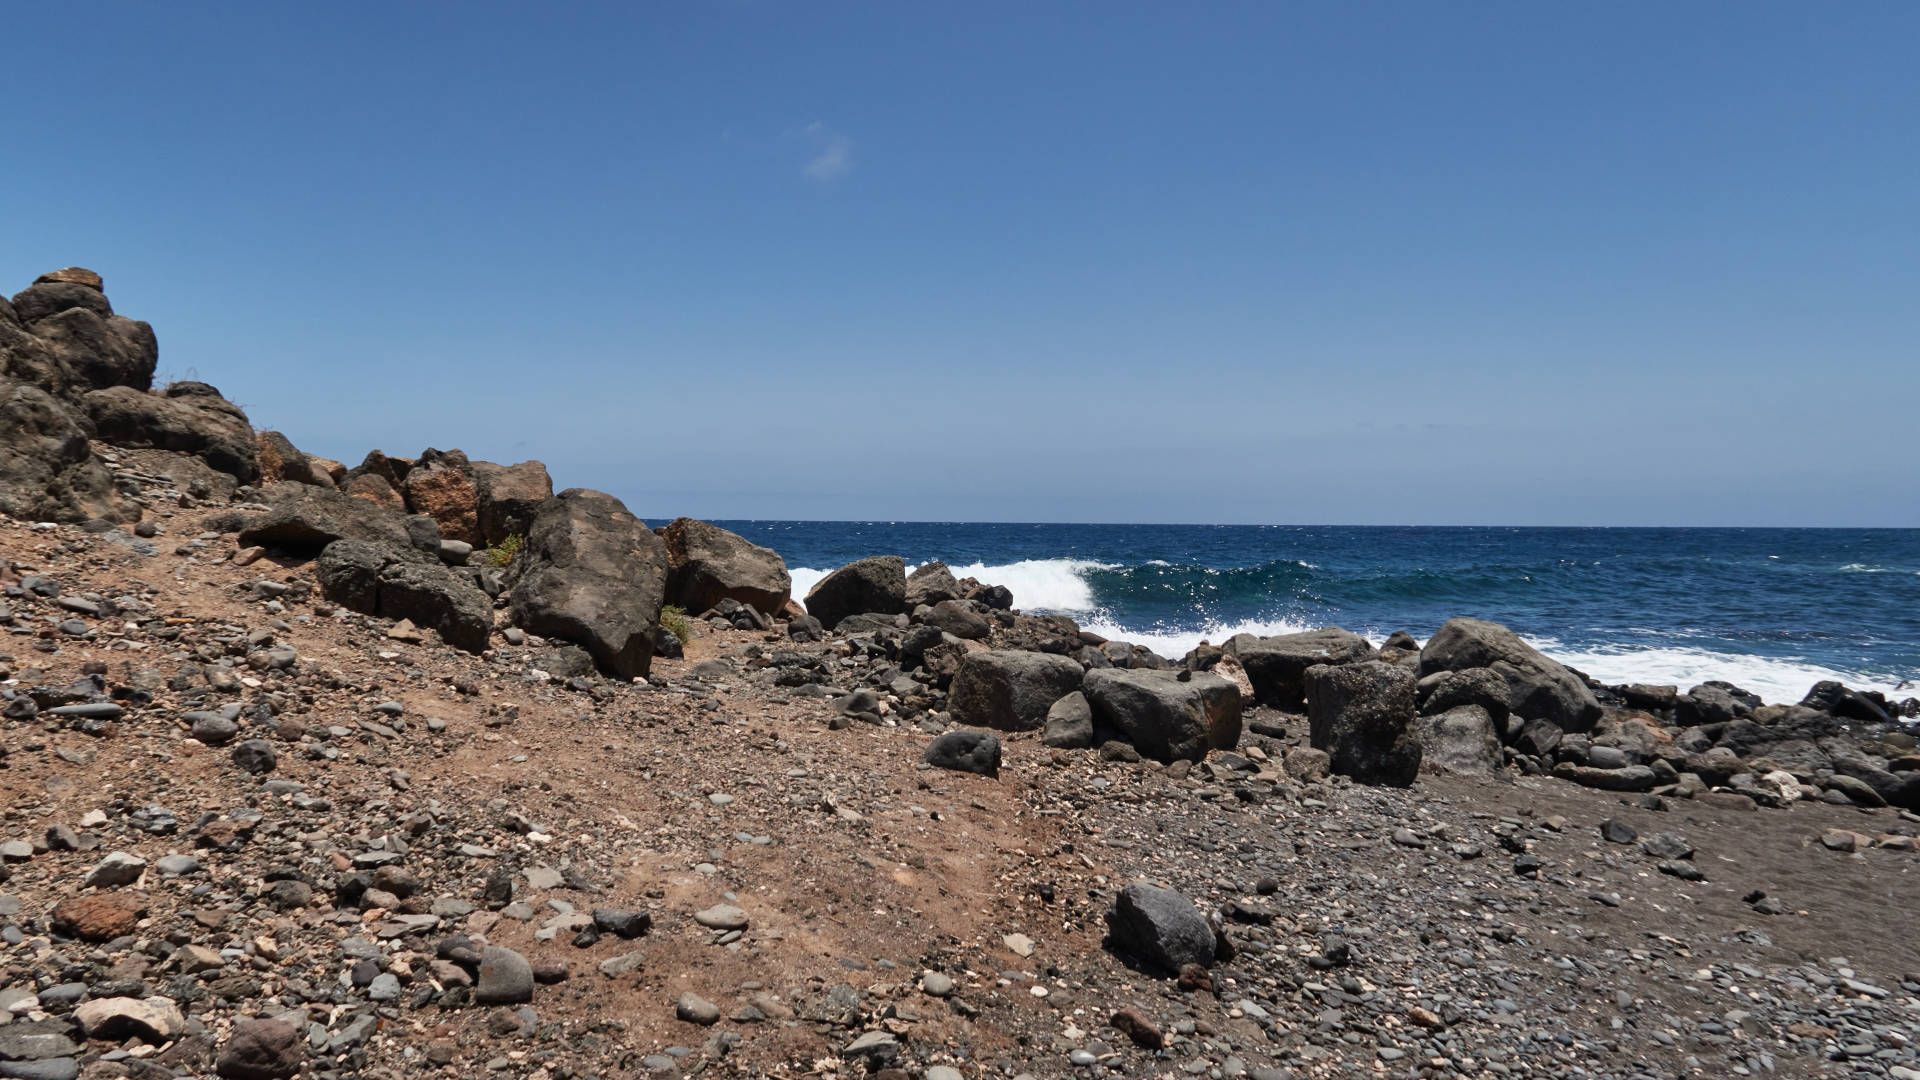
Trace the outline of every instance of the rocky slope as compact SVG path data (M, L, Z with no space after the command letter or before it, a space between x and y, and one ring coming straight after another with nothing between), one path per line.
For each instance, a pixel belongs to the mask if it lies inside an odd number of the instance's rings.
M1599 687L1490 624L1456 619L1423 645L1401 634L1379 647L1343 631L1232 641L1176 660L1017 610L1007 590L883 556L845 567L795 604L779 557L702 522L648 528L608 495L553 487L539 463L501 466L431 449L408 461L373 451L354 469L309 457L196 382L152 390L153 332L110 313L96 277L69 269L0 305L0 400L35 424L0 431L0 790L0 1077L853 1075L924 1076L1920 1076L1920 950L1912 908L1918 765L1895 704L1828 685L1797 706L1765 705L1730 687ZM665 603L695 612L686 641L659 625Z

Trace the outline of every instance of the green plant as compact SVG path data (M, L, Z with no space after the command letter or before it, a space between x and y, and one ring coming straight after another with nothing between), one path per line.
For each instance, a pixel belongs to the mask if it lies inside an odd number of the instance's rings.
M484 549L484 559L487 565L495 567L504 567L510 564L524 546L525 539L524 535L516 533L507 536L498 542Z
M662 608L659 619L659 625L673 633L684 645L691 642L692 635L691 622L683 608L673 605L667 605Z

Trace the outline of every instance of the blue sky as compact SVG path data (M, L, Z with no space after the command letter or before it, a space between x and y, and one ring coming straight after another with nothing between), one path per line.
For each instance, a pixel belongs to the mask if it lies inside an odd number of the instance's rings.
M646 516L1353 523L1920 525L1920 213L1920 7L1909 3L970 5L764 3L525 5L105 4L11 9L0 196L8 289L55 265L95 267L120 311L155 323L165 374L209 380L307 450L340 459L453 445L490 460L544 459L559 484L605 488Z

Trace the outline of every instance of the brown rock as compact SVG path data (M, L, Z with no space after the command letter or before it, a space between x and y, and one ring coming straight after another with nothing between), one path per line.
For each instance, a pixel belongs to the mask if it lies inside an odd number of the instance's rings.
M1145 1014L1135 1007L1130 1006L1113 1013L1110 1019L1111 1025L1125 1034L1137 1045L1149 1049L1161 1049L1165 1042L1163 1033Z
M404 513L406 509L405 501L391 483L378 474L370 472L349 476L340 488L345 494L368 501L397 513Z
M1213 985L1210 972L1204 967L1198 964L1190 963L1182 966L1178 974L1177 983L1181 989L1189 991L1212 991Z
M347 468L342 463L329 459L310 456L310 460L318 473L323 473L336 485L345 479Z
M145 895L129 891L74 896L60 902L49 914L55 932L89 941L106 941L132 933L147 907Z
M238 1022L216 1063L216 1074L228 1080L283 1080L299 1072L305 1053L301 1032L292 1024L281 1020L254 1019Z
M68 267L42 274L34 280L34 284L60 283L81 285L104 293L104 283L102 277L96 272L81 267Z
M479 527L478 496L467 459L461 451L455 450L444 453L428 448L402 482L402 489L409 511L431 517L439 526L443 539L462 541L478 547L484 543Z
M478 517L480 533L485 544L498 544L515 535L525 536L542 505L553 496L552 482L543 463L531 460L510 466L481 461L471 463L471 473L478 501Z
M1856 852L1873 846L1873 837L1849 830L1830 829L1821 836L1820 843L1829 850L1846 853Z

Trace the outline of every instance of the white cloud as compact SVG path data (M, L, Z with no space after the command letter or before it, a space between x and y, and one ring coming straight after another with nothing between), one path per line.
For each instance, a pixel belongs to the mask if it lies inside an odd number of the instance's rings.
M811 154L801 170L805 176L819 183L829 183L848 175L854 167L852 139L816 121L802 129L801 134L811 147Z

